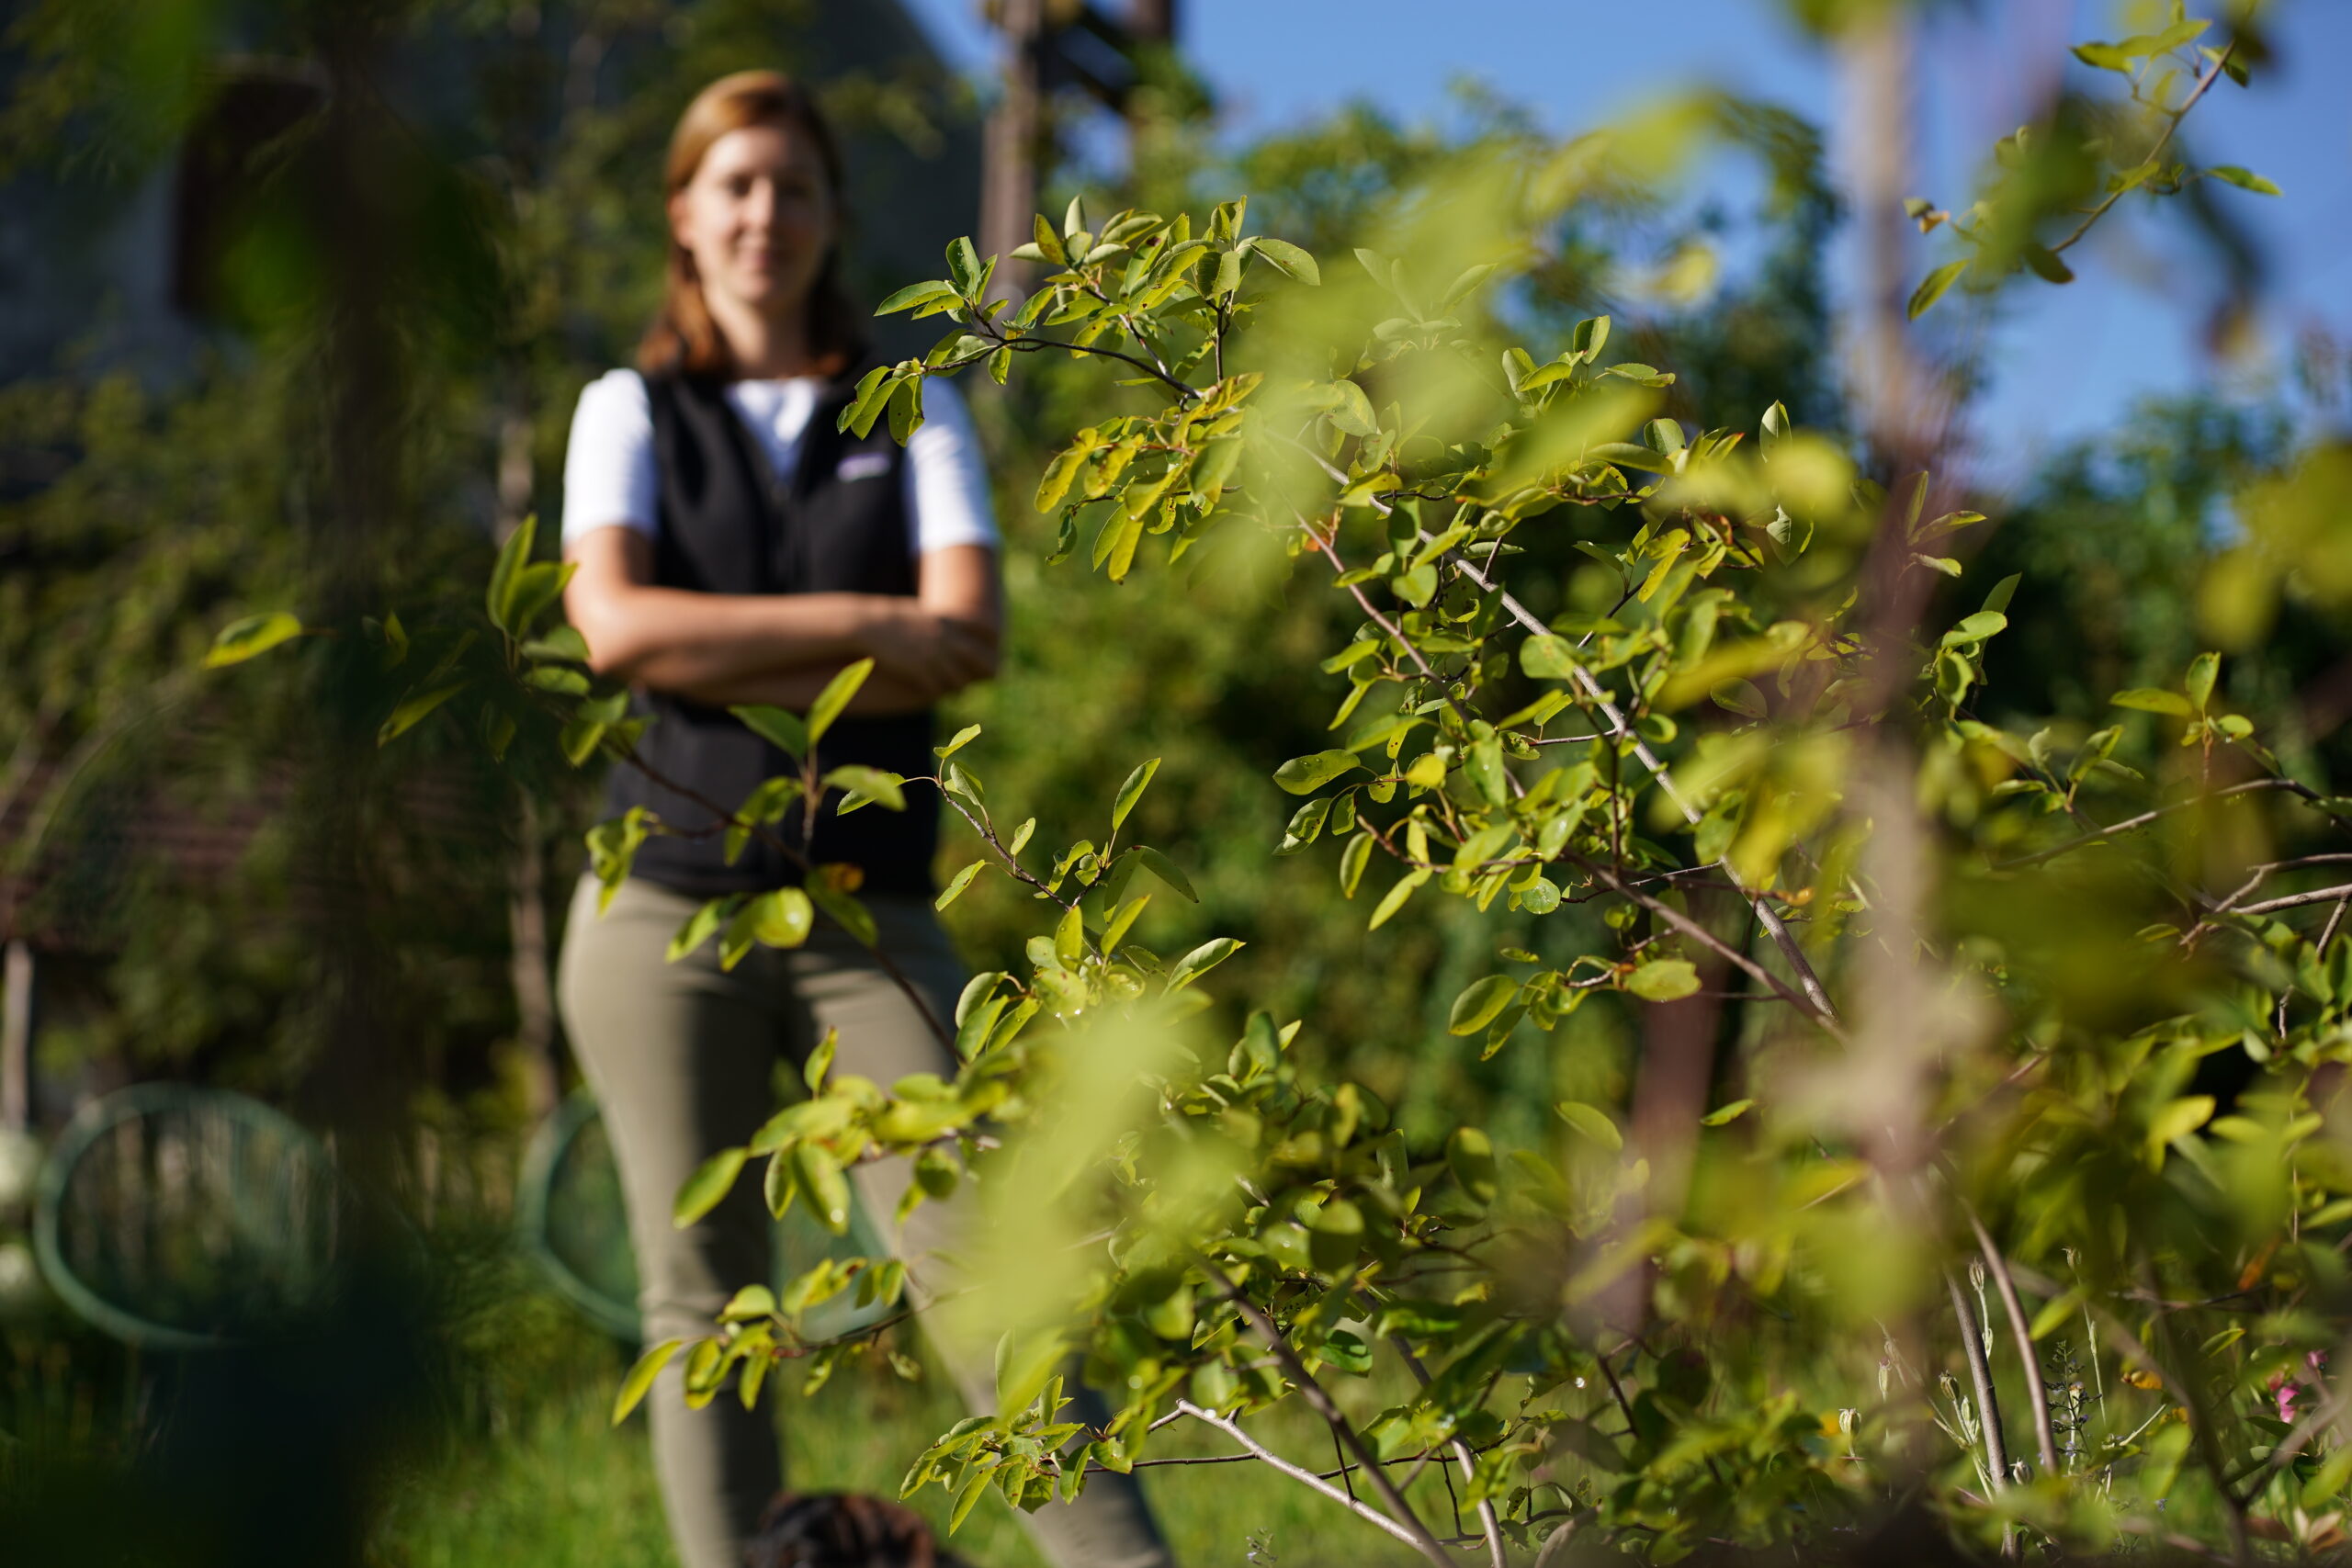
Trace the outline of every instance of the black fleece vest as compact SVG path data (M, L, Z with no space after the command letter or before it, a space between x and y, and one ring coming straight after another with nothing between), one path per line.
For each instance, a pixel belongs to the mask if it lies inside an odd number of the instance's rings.
M879 420L865 440L834 427L854 391L847 381L827 388L811 416L792 480L781 482L713 378L662 376L646 378L660 483L656 583L702 592L745 594L842 592L911 596L918 588L902 484L905 456ZM616 815L642 805L669 825L701 836L649 838L635 858L633 875L676 891L703 897L798 884L802 873L783 852L754 839L730 867L709 810L622 763L607 778L607 811ZM795 770L783 754L723 711L656 692L638 699L653 720L639 749L656 772L731 809L765 778ZM861 867L868 892L929 895L939 831L933 786L910 784L903 814L872 805L841 818L832 796L821 808L809 857L815 863L847 863ZM934 773L933 716L838 718L818 747L820 769L857 762L911 776ZM797 807L773 831L799 846L803 814Z

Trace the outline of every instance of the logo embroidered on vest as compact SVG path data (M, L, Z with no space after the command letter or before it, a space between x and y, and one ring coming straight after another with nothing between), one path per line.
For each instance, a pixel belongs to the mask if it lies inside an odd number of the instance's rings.
M874 452L857 452L844 457L838 465L835 477L838 481L846 482L883 476L888 471L891 463L888 454Z

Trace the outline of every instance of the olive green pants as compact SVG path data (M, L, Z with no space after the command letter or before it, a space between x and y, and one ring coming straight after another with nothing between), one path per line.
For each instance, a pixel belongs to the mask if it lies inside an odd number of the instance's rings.
M888 1084L920 1070L952 1078L958 1065L907 995L851 938L826 920L798 950L753 949L731 973L721 970L713 942L673 964L663 960L667 943L700 901L631 879L600 919L594 881L583 878L572 902L560 965L560 1001L570 1040L599 1102L622 1177L648 1342L706 1334L736 1288L771 1280L771 1224L757 1179L748 1177L703 1221L680 1230L672 1224L673 1200L688 1176L718 1147L744 1144L775 1109L775 1070L781 1055L800 1061L828 1029L839 1029L836 1069ZM674 1360L648 1400L655 1461L673 1535L685 1568L739 1568L763 1508L781 1483L781 1452L770 1410L745 1411L730 1391L697 1412L684 1406ZM1075 1505L1048 1505L1024 1522L1057 1568L1166 1568L1172 1561L1133 1481L1098 1474ZM906 1259L918 1301L943 1269L938 1256L956 1251L964 1205L923 1203L899 1232L891 1219L912 1174L904 1159L858 1165L853 1175L865 1215ZM883 946L939 1019L950 1019L966 976L926 902L916 898L869 897ZM935 1345L968 1403L986 1410L994 1401L989 1359Z

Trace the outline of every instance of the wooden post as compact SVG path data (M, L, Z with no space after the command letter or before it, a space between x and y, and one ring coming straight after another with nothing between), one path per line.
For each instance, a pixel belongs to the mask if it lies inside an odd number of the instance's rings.
M20 937L7 940L0 964L0 1131L22 1132L29 1128L31 1117L31 1055L36 1015L38 976L34 953L28 942Z
M526 787L517 791L516 843L510 867L510 974L517 1017L516 1046L521 1055L526 1108L535 1122L555 1109L560 1075L556 1054L556 1013L545 902L545 867L537 800ZM499 502L498 538L503 547L529 512L535 491L531 422L519 408L524 379L518 368L513 379L518 392L502 428L496 480Z
M998 20L1007 46L1001 99L989 117L984 132L982 187L978 241L982 254L1002 257L1032 237L1032 219L1036 210L1038 173L1043 129L1043 68L1046 28L1045 0L1002 0ZM1001 259L989 290L991 297L1016 299L1025 294L1025 265Z

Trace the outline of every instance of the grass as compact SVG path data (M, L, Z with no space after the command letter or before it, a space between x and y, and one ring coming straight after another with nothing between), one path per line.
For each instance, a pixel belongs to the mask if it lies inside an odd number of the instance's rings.
M606 1423L610 1383L586 1376L503 1421L504 1431L449 1438L433 1459L401 1478L379 1527L371 1556L384 1568L673 1568L640 1415L615 1431ZM1281 1568L1390 1568L1420 1559L1327 1500L1258 1463L1164 1468L1146 1474L1145 1485L1182 1563L1193 1568L1267 1562ZM775 1400L795 1486L894 1494L910 1458L960 1415L941 1378L912 1385L845 1367L831 1385L810 1398L789 1393ZM1013 1511L991 1493L952 1540L976 1568L1042 1568ZM1314 1468L1330 1469L1329 1436L1284 1411L1250 1423L1261 1440ZM1178 1426L1154 1439L1153 1458L1232 1452L1221 1434ZM1414 1489L1413 1504L1443 1534L1452 1519L1442 1482L1427 1476ZM911 1501L944 1531L947 1495L933 1486Z

